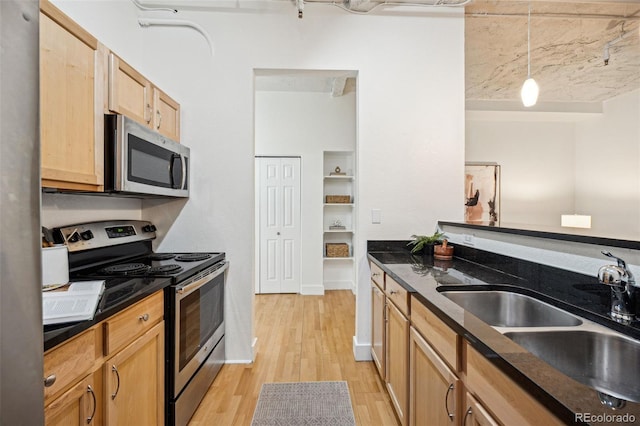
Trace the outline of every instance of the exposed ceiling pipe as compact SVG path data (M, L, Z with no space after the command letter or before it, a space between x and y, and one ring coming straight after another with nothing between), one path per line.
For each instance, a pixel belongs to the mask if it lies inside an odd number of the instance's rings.
M451 1L445 0L436 0L420 2L412 1L403 1L401 0L378 2L346 0L341 3L333 1L321 1L315 0L314 3L332 5L350 13L366 15L381 7L462 7L472 2L474 0L455 0ZM365 5L367 6L374 5L366 10L360 8Z
M149 7L141 5L138 0L131 0L138 9L145 11L169 11L173 13L178 13L178 10L174 8L152 7Z
M301 19L303 18L304 4L304 0L296 0L296 3L298 11L298 18Z
M192 28L201 34L205 39L210 47L211 55L214 56L214 47L213 42L204 28L198 24L190 21L184 20L161 19L145 18L139 18L138 20L140 27L159 26L184 27Z
M624 29L624 24L622 25L620 36L608 42L604 45L603 54L604 66L608 65L610 57L610 53L609 50L611 46L621 41L633 33L632 31L625 32Z

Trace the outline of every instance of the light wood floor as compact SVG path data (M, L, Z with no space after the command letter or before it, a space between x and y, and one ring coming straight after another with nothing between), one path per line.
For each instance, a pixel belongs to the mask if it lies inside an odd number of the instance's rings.
M398 425L390 400L372 362L355 362L351 346L355 325L355 297L351 291L327 291L324 296L276 295L255 295L255 332L258 339L256 347L257 354L254 364L225 364L192 418L189 426L203 426L250 425L262 383L273 382L324 381L347 381L357 424L362 426L377 425Z

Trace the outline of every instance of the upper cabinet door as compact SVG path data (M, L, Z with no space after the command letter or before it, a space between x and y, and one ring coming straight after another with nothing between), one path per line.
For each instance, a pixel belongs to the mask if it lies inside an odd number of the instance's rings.
M104 62L106 49L92 36L48 1L40 1L40 105L42 186L63 189L75 189L93 191L103 191L103 130Z
M146 78L114 53L109 53L109 86L108 107L110 111L125 115L141 123L178 142L180 141L180 105L173 99L161 90L156 87Z
M180 142L180 105L165 93L156 87L153 87L154 109L154 116L153 118L155 130L177 142Z
M143 124L150 126L152 121L152 87L150 82L141 74L113 53L109 53L109 110L121 114L125 115Z

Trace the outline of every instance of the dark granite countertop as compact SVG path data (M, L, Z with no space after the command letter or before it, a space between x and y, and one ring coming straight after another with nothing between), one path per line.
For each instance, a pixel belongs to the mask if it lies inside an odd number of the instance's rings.
M437 290L443 286L470 289L509 290L529 295L636 338L640 336L638 327L623 326L612 321L606 316L609 300L608 289L598 284L595 278L560 270L460 246L456 246L456 255L452 261L439 261L430 256L415 256L410 254L406 247L406 242L368 242L368 257L459 334L503 372L541 402L546 407L567 424L585 424L575 419L578 413L617 415L630 414L640 421L640 403L627 401L623 408L615 410L605 407L601 402L595 390L568 377L524 349L492 327L444 296ZM605 421L596 425L619 425L620 423Z
M62 343L88 329L102 321L118 313L137 302L167 287L171 284L171 277L165 278L143 278L132 280L126 278L111 280L112 286L106 289L100 300L96 313L93 320L89 320L70 323L44 326L43 330L44 338L44 350L46 351Z

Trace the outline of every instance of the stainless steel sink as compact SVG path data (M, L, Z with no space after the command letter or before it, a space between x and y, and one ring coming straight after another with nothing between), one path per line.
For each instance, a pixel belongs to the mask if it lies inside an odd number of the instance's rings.
M537 327L560 326L577 326L583 324L579 318L551 305L528 296L516 293L501 291L451 291L441 290L442 294L490 325L498 327Z
M508 332L503 334L511 339L558 370L577 381L606 394L629 401L640 402L640 343L636 341L614 335L591 331L572 330L564 331L523 332Z

